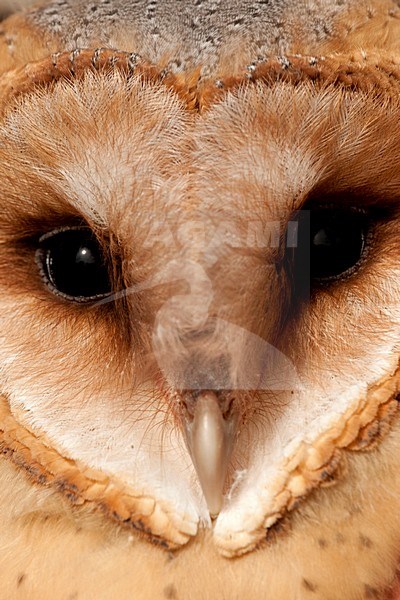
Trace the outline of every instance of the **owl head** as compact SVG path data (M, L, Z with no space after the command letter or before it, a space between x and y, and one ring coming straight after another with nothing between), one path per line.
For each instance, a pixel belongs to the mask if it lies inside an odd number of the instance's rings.
M382 487L388 507L399 490L396 425L400 345L400 136L399 63L395 58L370 51L356 54L261 56L231 76L228 64L207 76L198 68L179 72L134 53L93 48L54 55L9 70L0 77L0 374L2 451L36 482L66 496L72 505L103 511L106 518L170 549L179 548L207 528L222 555L239 556L268 543L268 536L282 522L344 520L346 514L363 513L361 524L379 514ZM388 520L381 526L384 544L393 543Z

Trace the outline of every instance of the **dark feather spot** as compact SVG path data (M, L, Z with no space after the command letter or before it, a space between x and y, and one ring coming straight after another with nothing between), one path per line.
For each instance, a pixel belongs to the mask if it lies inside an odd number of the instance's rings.
M317 586L308 580L304 578L302 580L302 584L304 588L305 589L310 592L316 592L318 588L317 587Z
M366 583L364 587L365 597L367 599L375 599L379 598L379 594L377 589L367 584Z
M168 563L176 559L178 557L173 552L169 551L167 554L166 562Z
M25 580L26 576L26 574L24 573L22 573L18 576L17 581L17 587L20 587L24 580Z
M176 600L177 598L177 592L176 588L172 583L164 588L164 597L169 600Z
M359 537L359 541L361 546L368 549L372 547L373 545L373 544L372 540L368 537L362 534L360 534Z

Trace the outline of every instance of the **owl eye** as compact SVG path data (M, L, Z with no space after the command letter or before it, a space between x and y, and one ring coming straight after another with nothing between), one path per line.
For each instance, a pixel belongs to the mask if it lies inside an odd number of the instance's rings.
M329 283L349 276L355 271L362 260L367 248L367 242L372 216L362 210L350 209L320 208L313 208L300 211L298 221L298 240L292 256L294 260L294 272L297 289L307 294L312 283Z
M71 228L53 231L42 236L39 241L39 247L36 253L36 259L43 277L46 283L52 292L69 300L81 302L89 301L103 297L111 292L111 284L107 267L102 250L98 241L89 228L81 227Z
M311 277L315 280L331 280L350 273L354 267L356 267L363 255L366 235L366 219L364 213L328 210L311 211L310 220L310 259Z
M312 280L323 281L333 280L343 276L351 274L360 261L364 253L367 230L366 215L362 212L340 210L322 209L310 211L309 233L310 255L310 274Z

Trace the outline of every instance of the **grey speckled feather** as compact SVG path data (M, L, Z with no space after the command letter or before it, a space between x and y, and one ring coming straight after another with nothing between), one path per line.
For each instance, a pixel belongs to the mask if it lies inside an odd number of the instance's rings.
M335 18L354 4L354 0L244 0L240 2L231 0L196 0L192 2L184 0L101 0L88 2L84 0L55 0L41 8L32 9L29 16L31 22L49 34L60 36L65 48L89 47L100 43L106 46L113 46L120 37L121 30L131 34L132 46L126 49L138 52L155 63L168 54L176 69L184 69L199 63L206 65L206 71L213 70L219 61L222 52L229 53L228 48L234 49L235 40L244 41L247 47L251 47L254 55L285 52L292 43L293 29L297 24L305 32L311 44L319 42L333 33ZM234 50L231 63L235 63Z

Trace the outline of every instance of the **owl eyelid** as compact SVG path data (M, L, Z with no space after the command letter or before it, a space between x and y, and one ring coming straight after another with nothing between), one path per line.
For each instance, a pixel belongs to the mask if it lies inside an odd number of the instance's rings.
M56 235L68 231L86 231L90 232L94 235L92 229L87 225L77 225L75 226L62 226L41 235L38 240L39 243L42 243Z
M396 210L396 203L393 198L374 194L373 190L369 192L352 190L335 193L324 193L323 190L315 190L306 198L303 205L299 210L334 210L348 213L349 214L359 214L371 219L378 220L390 217Z
M347 213L350 215L358 215L362 216L369 217L373 211L374 207L368 206L362 206L355 204L346 204L337 200L333 201L333 200L327 202L319 201L315 201L311 198L310 201L306 201L306 202L299 212L306 211L335 211L343 213Z

